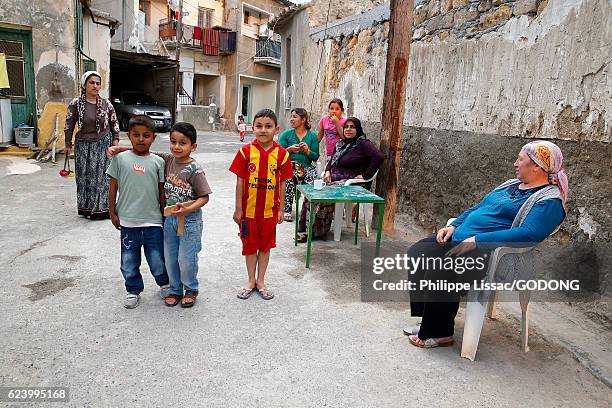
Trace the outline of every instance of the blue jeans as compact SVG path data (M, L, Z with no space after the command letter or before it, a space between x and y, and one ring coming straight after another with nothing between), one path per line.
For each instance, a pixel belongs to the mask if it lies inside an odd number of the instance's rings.
M185 215L185 222L183 236L177 236L178 218L175 216L166 217L164 224L164 252L168 274L170 282L170 293L183 296L183 290L198 290L198 281L197 277L198 269L198 254L201 250L201 241L203 226L201 210Z
M131 228L122 226L120 231L121 239L121 271L125 280L125 286L128 293L140 294L144 288L144 283L140 272L141 258L141 248L144 247L145 256L151 272L157 284L161 286L168 284L169 280L164 263L163 238L163 231L161 227L137 227Z

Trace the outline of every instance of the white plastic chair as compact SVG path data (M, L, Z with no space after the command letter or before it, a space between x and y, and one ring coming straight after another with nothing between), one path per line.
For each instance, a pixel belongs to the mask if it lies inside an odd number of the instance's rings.
M352 203L335 203L334 224L334 241L341 241L342 224L343 208L346 215L346 223L347 227L351 226ZM371 221L372 217L371 212L372 208L372 204L368 203L360 203L359 213L364 215L364 225L366 237L369 237ZM345 186L371 182L376 178L378 171L369 179L348 179L344 184Z
M479 291L474 290L469 290L467 297L467 302L465 316L461 355L463 357L474 361L484 321L485 313L490 319L495 319L496 313L497 291L492 291L486 305L481 304L478 298ZM529 247L499 247L495 249L491 255L489 266L487 274L493 282L500 261L503 256L510 254L522 254L533 250L534 246ZM521 325L521 349L525 352L529 352L528 339L528 325L529 321L528 310L530 295L530 290L519 291L519 300L522 312ZM447 221L447 226L451 224L456 218L452 218ZM551 235L559 229L557 228Z

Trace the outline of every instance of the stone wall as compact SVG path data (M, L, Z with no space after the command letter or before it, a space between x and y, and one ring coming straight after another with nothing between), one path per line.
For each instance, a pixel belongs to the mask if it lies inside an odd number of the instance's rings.
M308 20L311 27L324 26L327 20L328 24L329 24L341 19L370 10L386 2L385 0L361 0L355 1L337 0L330 2L327 0L313 0L309 3L311 4Z
M488 32L494 31L501 27L512 18L525 15L531 18L537 17L545 8L548 0L490 0L480 1L458 0L422 0L416 2L414 13L414 23L413 40L431 41L433 37L442 40L464 38L477 38Z

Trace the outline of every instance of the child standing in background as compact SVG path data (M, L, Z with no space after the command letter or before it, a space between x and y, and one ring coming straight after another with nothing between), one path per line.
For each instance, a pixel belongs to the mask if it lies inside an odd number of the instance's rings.
M319 125L318 137L319 143L325 137L326 152L328 160L333 154L334 149L337 142L342 139L343 131L343 126L346 119L341 115L344 113L343 102L338 98L333 98L328 105L328 115L325 116L320 120Z
M240 141L243 142L246 133L247 127L245 122L243 116L239 116L239 121L238 128L240 137Z

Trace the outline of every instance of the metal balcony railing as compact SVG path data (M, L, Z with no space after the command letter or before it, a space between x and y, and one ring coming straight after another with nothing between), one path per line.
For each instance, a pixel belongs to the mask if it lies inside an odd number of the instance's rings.
M204 28L183 24L183 37L180 45L184 46L202 49L206 46L212 47L214 49L218 49L218 53L215 51L214 55L227 55L236 52L236 44L237 32L219 28ZM166 18L159 21L159 38L167 45L176 44L177 28L177 22Z
M278 60L280 64L281 53L281 43L277 41L270 40L270 38L262 37L256 40L256 58L261 58Z

